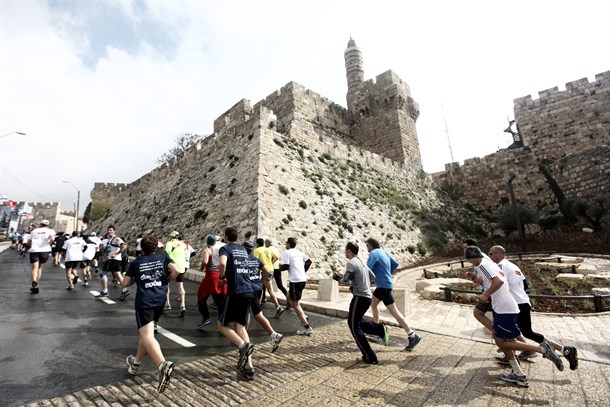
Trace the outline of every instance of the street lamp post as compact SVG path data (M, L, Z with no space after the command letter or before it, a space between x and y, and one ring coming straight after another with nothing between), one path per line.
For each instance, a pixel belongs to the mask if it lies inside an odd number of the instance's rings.
M79 212L80 194L80 190L70 182L65 180L64 179L63 183L66 183L72 186L77 192L76 212L75 230L78 231L79 222L78 220Z

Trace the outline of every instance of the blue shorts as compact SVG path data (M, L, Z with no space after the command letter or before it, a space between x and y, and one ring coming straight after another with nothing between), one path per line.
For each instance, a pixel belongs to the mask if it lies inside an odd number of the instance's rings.
M517 325L517 319L519 314L498 314L495 312L493 312L493 334L497 337L503 339L509 340L516 339L521 333Z

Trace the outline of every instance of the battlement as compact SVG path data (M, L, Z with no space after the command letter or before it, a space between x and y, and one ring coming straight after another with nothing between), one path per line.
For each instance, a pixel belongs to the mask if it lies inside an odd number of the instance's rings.
M514 99L515 107L535 107L536 105L553 98L558 98L571 97L576 92L588 90L594 90L598 87L607 87L610 82L610 71L606 71L595 75L595 81L589 82L587 77L565 83L565 90L560 91L558 86L551 88L539 91L536 99L533 95L529 95Z
M252 107L250 101L246 99L242 99L234 105L224 113L217 118L214 122L214 131L215 133L239 123L247 120L252 113Z

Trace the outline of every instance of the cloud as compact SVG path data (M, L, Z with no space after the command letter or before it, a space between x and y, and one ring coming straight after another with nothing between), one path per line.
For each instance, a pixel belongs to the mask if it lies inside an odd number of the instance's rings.
M45 196L61 200L63 209L72 209L73 189L60 181L67 179L79 187L84 207L94 182L131 182L157 166L154 160L173 145L175 136L182 133L210 134L214 119L243 97L256 102L293 80L344 106L346 86L343 52L351 35L363 51L366 80L392 68L409 86L422 111L417 125L425 170L438 171L450 160L445 119L456 160L485 155L510 144L510 136L503 133L508 115L512 118L512 99L607 70L610 66L607 44L610 32L605 16L610 15L610 4L591 0L577 3L560 1L494 3L486 2L341 1L113 2L1 2L0 97L0 131L27 131L28 137L9 136L2 140L2 164L21 182ZM1 190L13 199L44 200L26 189L3 171ZM574 13L586 13L587 19L573 18Z

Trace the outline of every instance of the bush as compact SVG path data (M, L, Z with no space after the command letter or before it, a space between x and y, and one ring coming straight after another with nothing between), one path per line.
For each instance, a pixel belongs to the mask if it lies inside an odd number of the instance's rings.
M289 192L288 188L283 185L279 185L278 187L280 192L281 193L288 196Z
M107 200L100 200L102 201L97 201L92 204L89 217L89 221L94 221L102 218L107 215L110 210L112 206L111 202Z
M507 204L503 206L498 222L499 227L508 232L516 231L518 229L515 220L514 213L512 206ZM519 204L517 206L517 212L519 215L520 221L522 225L533 224L537 224L539 220L539 216L537 210L534 208Z
M422 256L425 256L427 252L425 245L423 242L418 242L417 245L417 249L418 253Z
M306 201L302 200L299 203L299 207L303 208L301 209L305 209L307 208L307 204Z

